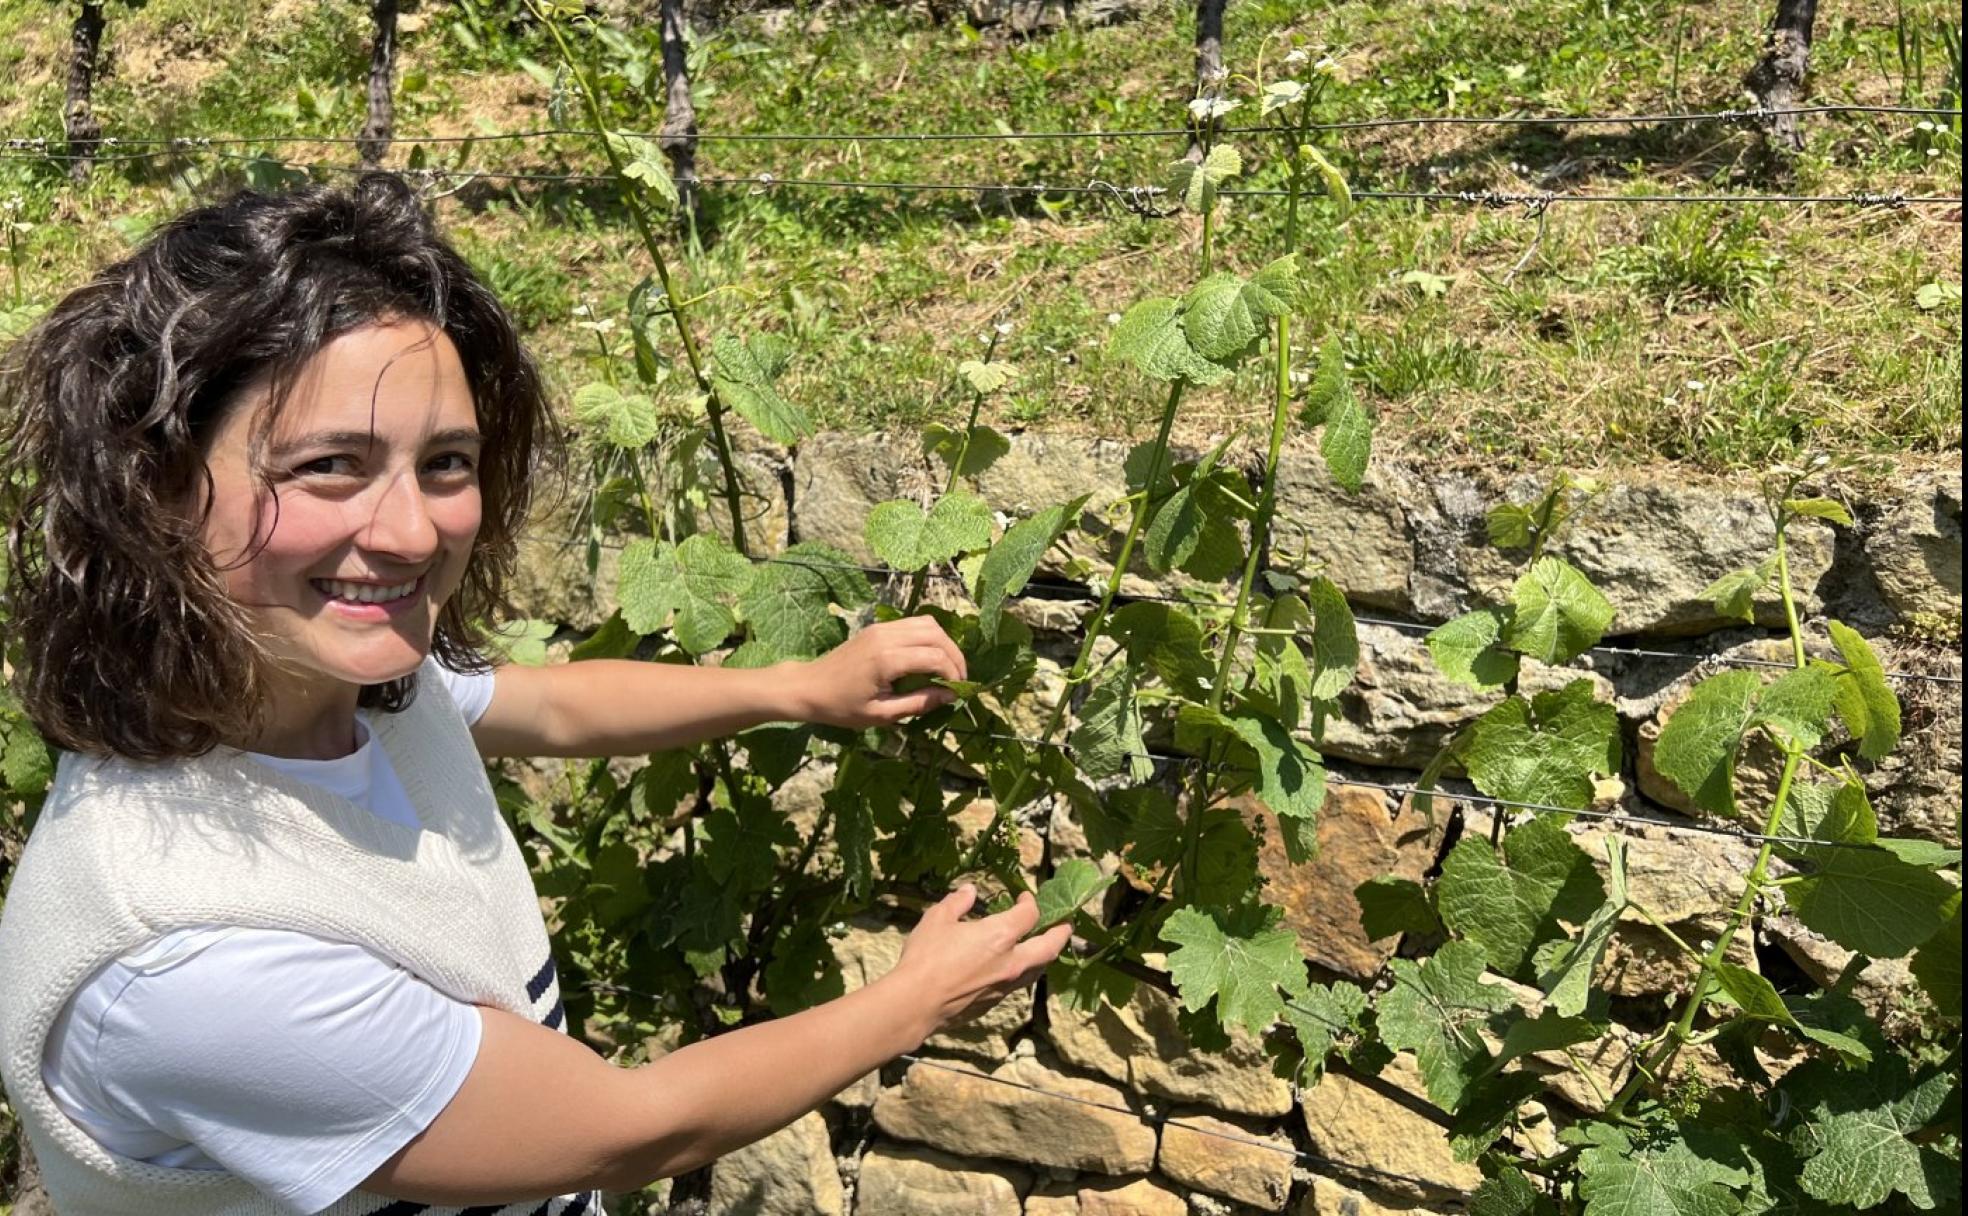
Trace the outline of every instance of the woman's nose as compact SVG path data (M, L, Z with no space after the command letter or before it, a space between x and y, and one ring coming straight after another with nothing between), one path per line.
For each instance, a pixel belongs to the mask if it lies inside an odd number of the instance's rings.
M363 547L414 561L426 559L438 549L440 535L432 517L423 487L414 473L406 472L388 479L372 501L371 514L357 540Z

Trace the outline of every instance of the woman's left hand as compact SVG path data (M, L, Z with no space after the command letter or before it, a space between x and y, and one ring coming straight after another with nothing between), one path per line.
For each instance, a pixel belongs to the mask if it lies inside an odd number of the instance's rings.
M947 705L955 699L951 691L934 685L904 692L893 691L896 682L914 674L961 681L968 671L963 653L931 616L919 615L868 626L835 649L818 658L786 666L798 719L816 723L857 729L885 725Z

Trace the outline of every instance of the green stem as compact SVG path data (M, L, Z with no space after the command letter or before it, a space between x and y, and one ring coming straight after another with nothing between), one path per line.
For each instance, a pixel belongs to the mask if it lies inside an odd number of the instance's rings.
M1805 667L1807 661L1803 638L1789 575L1785 529L1781 524L1777 530L1776 545L1777 571L1787 623L1791 635L1794 663L1799 668Z
M1688 958L1699 961L1703 956L1658 918L1651 910L1640 904L1630 901L1626 904L1651 926L1661 933Z
M1203 211L1203 221L1201 251L1201 275L1207 277L1212 271L1213 255L1214 205Z
M667 305L664 311L671 317L698 388L706 395L707 415L724 478L724 494L730 516L733 547L749 556L743 521L742 495L734 452L724 422L724 405L705 372L701 353L688 323L684 302L676 295L668 264L631 181L626 176L620 154L609 140L597 93L587 73L578 65L558 23L542 12L535 0L526 0L529 11L550 33L573 79L578 83L583 104L610 165L620 193L643 244L652 259Z
M1041 731L1037 746L1048 746L1064 720L1073 688L1083 681L1091 665L1093 651L1141 535L1154 500L1155 490L1165 468L1170 434L1187 382L1180 379L1172 381L1152 449L1144 488L1134 499L1129 527L1095 613L1086 621L1084 638L1073 665L1066 675L1066 685ZM1031 781L1033 769L1029 767L1021 773L998 808L991 827L969 851L955 872L962 873L973 867L985 841L1007 820ZM1004 879L1012 890L1024 890L1023 877L1015 873Z
M954 491L960 479L962 469L967 458L985 394L974 389L968 417L955 461L951 465L942 493L946 496ZM926 567L915 574L903 615L912 615L919 606L925 593L930 570ZM994 357L1001 335L994 329L988 344L984 362L988 365Z

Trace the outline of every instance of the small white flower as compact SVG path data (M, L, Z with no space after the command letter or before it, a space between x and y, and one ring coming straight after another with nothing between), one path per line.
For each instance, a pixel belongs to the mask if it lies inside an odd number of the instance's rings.
M577 304L572 310L572 314L577 317L585 317L591 315L591 308L586 304Z
M1697 393L1704 392L1707 387L1704 381L1697 379L1690 379L1685 382L1685 386L1687 390Z
M1110 312L1105 319L1110 326L1118 325L1122 318L1121 314L1117 312Z
M996 323L995 329L997 333L1002 336L1008 336L1012 331L1013 327L1012 323L1008 321Z
M1288 53L1285 57L1284 62L1289 65L1294 65L1305 62L1310 58L1309 52L1301 48L1297 48Z

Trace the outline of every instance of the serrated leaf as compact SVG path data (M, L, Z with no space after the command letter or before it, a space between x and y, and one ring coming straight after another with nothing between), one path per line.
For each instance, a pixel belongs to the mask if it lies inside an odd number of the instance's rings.
M1890 853L1902 861L1917 867L1932 870L1946 869L1959 865L1963 855L1960 849L1928 840L1916 838L1877 837L1868 842Z
M870 511L865 527L869 547L885 562L899 571L913 572L987 546L991 541L992 513L985 501L975 494L959 488L939 499L927 513L911 501L895 500L879 504Z
M1537 986L1545 992L1552 1008L1562 1015L1573 1016L1583 1013L1590 999L1592 976L1608 946L1628 901L1625 868L1625 843L1616 837L1607 837L1609 892L1606 900L1588 917L1576 939L1549 943L1536 952Z
M573 396L572 407L577 422L583 429L600 436L611 446L627 449L641 448L654 440L660 428L654 401L645 394L624 394L610 384L597 382L582 386Z
M1874 1060L1874 1042L1882 1039L1881 1033L1864 1008L1857 1000L1836 992L1820 992L1806 997L1786 996L1782 999L1798 1032L1811 1041L1830 1048L1850 1067L1864 1067Z
M1451 679L1482 691L1500 687L1517 675L1520 661L1517 655L1502 646L1501 640L1509 622L1509 610L1505 608L1484 608L1452 619L1426 635L1425 642L1439 669Z
M1505 550L1530 548L1538 530L1538 515L1527 505L1505 502L1489 509L1485 517L1486 534L1491 546Z
M1754 566L1726 574L1708 585L1700 594L1702 598L1712 603L1721 617L1747 622L1754 621L1754 599L1768 585L1776 567L1776 560L1774 556Z
M1297 103L1306 94L1306 86L1301 82L1294 80L1279 80L1266 84L1260 103L1260 115L1268 115L1278 109Z
M43 792L53 778L54 762L51 751L35 731L25 722L7 722L4 750L0 750L0 774L4 774L8 788L16 794L31 795Z
M1655 768L1705 810L1731 817L1735 814L1734 776L1736 755L1743 735L1751 722L1762 687L1762 679L1753 671L1730 671L1711 676L1696 685L1687 701L1671 716L1661 731L1654 753Z
M1275 317L1288 314L1299 289L1295 256L1290 254L1270 264L1248 281L1229 273L1214 274L1193 288L1183 299L1181 321L1192 348L1206 358L1221 361L1243 355L1268 329L1268 323Z
M571 649L569 659L576 662L594 659L620 659L630 656L642 639L629 627L619 610L610 615L596 631Z
M512 662L524 666L543 666L547 660L546 643L557 631L557 627L551 622L535 620L518 620L504 623L492 630L488 640Z
M1547 820L1533 819L1505 834L1502 860L1485 840L1465 837L1449 853L1436 886L1437 907L1446 928L1482 947L1488 960L1504 975L1526 974L1539 944L1563 934L1562 921L1580 923L1605 902L1605 891L1590 859L1561 827Z
M1905 862L1882 848L1813 847L1803 853L1815 871L1784 888L1790 908L1804 924L1848 949L1876 958L1899 958L1931 938L1946 924L1955 888L1937 873Z
M1234 148L1228 145L1219 145L1211 149L1201 165L1184 160L1173 162L1170 171L1170 190L1179 196L1187 210L1200 213L1212 209L1216 203L1218 187L1224 182L1242 173L1242 159Z
M1429 1098L1444 1110L1456 1111L1472 1081L1484 1073L1491 1060L1481 1031L1490 1018L1514 1005L1504 988L1480 981L1485 962L1482 948L1470 942L1451 941L1423 963L1397 958L1388 963L1393 985L1378 1000L1377 1023L1382 1039L1390 1048L1415 1052Z
M607 132L606 139L622 161L621 176L639 184L672 207L678 206L680 200L677 188L659 145L655 142L641 137L618 132Z
M1562 559L1545 555L1518 579L1513 591L1513 613L1503 636L1505 645L1548 664L1565 664L1597 643L1615 616L1611 602L1580 572Z
M1018 375L1017 366L1006 362L996 361L963 360L959 365L958 373L977 394L991 394L1003 388Z
M1919 1148L1907 1138L1922 1129L1939 1113L1955 1083L1948 1069L1938 1067L1916 1077L1898 1051L1884 1050L1861 1072L1825 1059L1809 1061L1784 1078L1781 1087L1804 1118L1791 1136L1791 1143L1807 1158L1801 1179L1806 1192L1826 1202L1870 1209L1881 1205L1896 1191L1906 1194L1916 1207L1931 1209L1936 1206Z
M773 384L783 367L789 349L782 341L762 335L747 343L727 334L715 340L712 351L714 364L710 379L720 398L772 441L790 447L812 433L813 426L805 411L782 396Z
M1313 615L1310 696L1317 701L1332 701L1351 683L1357 671L1360 653L1356 621L1343 592L1331 578L1321 575L1308 580L1304 588L1305 600Z
M1214 999L1221 1023L1260 1034L1281 1016L1285 1007L1278 990L1298 991L1306 985L1305 965L1294 932L1278 926L1276 909L1246 907L1233 912L1207 913L1197 907L1178 908L1162 926L1160 937L1175 948L1168 954L1167 967L1185 1009L1198 1013Z
M1109 615L1105 631L1125 648L1128 665L1157 676L1165 685L1192 701L1208 698L1202 683L1214 674L1202 645L1202 629L1191 612L1181 606L1157 602L1136 602L1124 606Z
M1108 357L1132 363L1144 374L1161 381L1185 380L1194 385L1212 385L1230 374L1228 369L1202 356L1192 348L1181 322L1181 302L1171 298L1156 297L1141 301L1130 308L1116 326L1108 346Z
M1588 808L1594 795L1594 776L1610 776L1619 770L1620 742L1617 713L1612 705L1596 701L1591 681L1579 678L1560 690L1538 693L1528 701L1516 695L1491 708L1467 729L1459 754L1470 779L1484 794L1511 802L1570 809Z
M1302 1056L1298 1077L1299 1084L1309 1086L1317 1083L1324 1070L1324 1063L1341 1039L1364 1034L1363 1022L1368 1006L1367 993L1342 981L1331 985L1308 983L1303 991L1292 993L1285 1003L1283 1015L1299 1040Z
M1315 147L1310 145L1300 145L1299 153L1302 158L1310 161L1326 193L1338 206L1340 218L1344 219L1353 208L1353 195L1344 173Z
M1083 495L1069 502L1049 507L1011 526L986 554L978 575L979 630L985 642L995 642L1004 601L1023 589L1046 552L1059 537L1076 522L1088 496Z
M1817 783L1799 778L1793 781L1784 813L1778 820L1777 835L1829 843L1868 844L1877 839L1877 819L1862 785L1855 782Z
M1592 1123L1582 1129L1586 1146L1578 1159L1578 1195L1585 1200L1585 1216L1734 1216L1741 1211L1741 1201L1734 1189L1749 1182L1744 1170L1700 1153L1678 1134L1636 1143L1627 1132L1609 1123Z
M853 609L871 598L865 575L849 555L819 542L803 542L760 564L742 591L740 606L751 628L751 637L782 658L816 657L847 639L847 623L830 611L830 604Z
M1725 962L1716 964L1713 971L1720 989L1745 1015L1759 1020L1794 1026L1795 1020L1788 1007L1768 979L1741 966Z
M1952 902L1949 918L1940 929L1922 945L1912 959L1911 970L1943 1016L1959 1020L1962 1016L1962 968L1963 944L1961 901L1958 895Z
M1243 564L1243 541L1235 522L1242 512L1217 486L1214 476L1197 476L1174 492L1156 511L1144 536L1143 553L1152 568L1159 572L1178 568L1208 582L1226 578Z
M1359 399L1348 376L1338 334L1332 334L1323 347L1308 395L1304 416L1307 425L1324 425L1320 452L1334 480L1354 493L1362 488L1371 453L1373 416L1366 404Z
M1103 675L1095 684L1078 711L1078 722L1068 740L1081 770L1090 778L1104 779L1126 771L1134 781L1145 781L1152 775L1153 765L1146 755L1147 748L1143 736L1143 722L1135 693L1133 672L1124 665Z
M1376 941L1405 933L1432 934L1440 931L1442 927L1426 890L1414 881L1382 874L1359 884L1354 893L1361 910L1361 924L1368 941Z
M1795 515L1822 519L1849 527L1856 525L1846 506L1834 500L1822 498L1785 499L1782 505L1785 510Z
M1507 1166L1484 1181L1470 1197L1469 1216L1539 1216L1552 1210L1549 1203L1521 1171Z
M1847 725L1859 739L1861 755L1870 760L1880 760L1892 752L1899 742L1902 722L1900 705L1887 680L1882 666L1864 637L1842 623L1835 620L1828 622L1828 630L1847 667L1847 679L1856 686L1858 701L1864 705L1864 722L1847 721Z
M1585 1017L1564 1014L1547 1007L1534 1018L1517 1017L1506 1019L1495 1060L1495 1066L1532 1054L1557 1050L1601 1037L1606 1028L1604 1024Z
M1822 739L1831 717L1837 679L1823 667L1810 666L1787 671L1761 691L1751 726L1769 725L1796 745L1807 749L1815 747Z
M980 424L969 429L969 446L965 446L965 432L932 423L923 430L923 451L933 456L963 477L977 477L1010 451L1010 441L994 428Z
M1035 929L1042 930L1071 918L1089 899L1108 888L1112 881L1091 861L1076 858L1064 861L1055 868L1054 874L1040 885L1036 897L1040 918Z
M1276 721L1249 713L1237 713L1227 719L1233 732L1257 754L1253 792L1260 802L1278 816L1289 860L1298 865L1309 859L1318 814L1326 798L1325 770L1319 753Z

